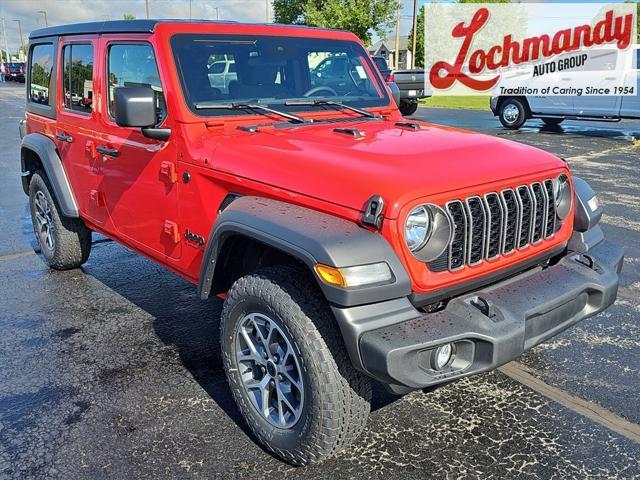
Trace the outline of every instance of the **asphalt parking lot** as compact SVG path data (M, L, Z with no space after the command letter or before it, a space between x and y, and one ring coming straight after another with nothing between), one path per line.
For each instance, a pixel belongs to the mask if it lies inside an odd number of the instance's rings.
M90 260L81 270L58 272L49 270L32 249L33 239L27 205L20 183L18 120L22 117L24 85L2 84L0 88L0 395L0 478L262 478L276 476L284 478L640 478L640 177L635 136L640 137L640 121L617 124L569 123L561 129L546 130L533 120L524 130L507 133L489 113L419 108L416 118L480 131L547 149L567 159L575 173L591 182L607 209L603 221L606 235L624 246L626 259L618 302L610 309L538 347L502 370L459 381L428 394L417 392L399 399L377 388L368 427L352 449L322 464L295 469L269 456L254 443L242 423L223 377L217 340L220 300L198 301L194 286L113 242L97 238Z

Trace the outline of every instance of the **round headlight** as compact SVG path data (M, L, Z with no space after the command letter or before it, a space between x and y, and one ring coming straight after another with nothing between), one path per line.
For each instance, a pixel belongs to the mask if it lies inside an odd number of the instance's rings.
M572 195L571 188L567 174L562 174L555 180L554 191L556 213L559 219L564 219L568 215L571 208L572 200Z
M448 216L442 208L433 204L425 204L414 208L409 214L405 222L405 241L409 249L416 258L424 262L429 262L434 260L440 256L448 246L450 242L452 233L452 227Z
M427 241L431 232L431 216L425 206L420 206L413 209L408 216L405 225L405 240L410 251L414 252L420 249Z

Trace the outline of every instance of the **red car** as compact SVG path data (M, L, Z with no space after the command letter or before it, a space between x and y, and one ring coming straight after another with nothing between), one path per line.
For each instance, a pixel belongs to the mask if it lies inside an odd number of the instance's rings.
M25 82L25 64L21 62L10 62L5 64L5 79L9 81L17 81L23 83Z
M99 232L166 267L196 285L201 300L216 294L225 299L220 323L223 364L237 406L259 442L278 457L297 465L326 458L352 442L364 428L370 406L371 382L376 379L398 394L431 387L498 367L582 319L602 311L615 301L623 251L605 239L598 223L603 210L587 183L573 176L564 160L535 148L463 130L403 119L362 43L351 33L324 29L225 22L133 20L59 26L34 31L30 35L28 80L31 90L47 89L47 104L27 100L22 130L22 183L29 200L35 233L45 260L54 269L79 268L90 256L92 232ZM209 65L218 61L234 62L237 77L223 90L210 85Z

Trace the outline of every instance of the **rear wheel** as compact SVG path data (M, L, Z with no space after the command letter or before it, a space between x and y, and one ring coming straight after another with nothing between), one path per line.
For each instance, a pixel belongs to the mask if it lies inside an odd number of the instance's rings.
M401 101L400 104L399 109L403 116L407 116L411 115L415 113L418 107L418 103L415 101Z
M523 103L520 99L512 98L507 98L502 103L500 108L499 119L501 123L505 128L512 129L519 129L525 122L527 118L527 112Z
M46 176L42 171L33 174L29 186L29 199L31 215L34 232L42 254L49 266L54 269L63 270L75 268L85 263L89 256L91 249L91 232L80 219L68 218L61 215L58 205L51 193L52 189Z
M560 125L564 120L564 118L546 117L541 118L541 119L545 125L553 127Z
M224 366L230 387L241 414L259 442L269 451L292 465L301 465L328 457L351 443L363 431L370 408L371 389L369 379L353 368L328 305L304 272L290 267L270 267L257 273L245 276L235 282L228 293L221 319L221 345Z

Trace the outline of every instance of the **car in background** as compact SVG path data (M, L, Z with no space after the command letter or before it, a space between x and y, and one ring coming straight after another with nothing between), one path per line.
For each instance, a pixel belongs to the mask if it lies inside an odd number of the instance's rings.
M405 116L411 115L416 112L418 105L418 100L422 98L427 98L431 96L425 89L425 81L424 70L420 68L414 69L394 70L391 75L387 80L392 81L397 85L400 91L400 99L399 110Z
M627 55L619 55L617 49L602 49L592 56L592 60L584 70L574 71L571 75L563 74L553 81L559 87L570 86L571 80L593 74L597 71L602 72L624 71L627 76L624 84L636 90L628 95L549 95L507 96L493 95L490 99L490 109L506 129L520 129L529 118L540 118L547 126L556 127L566 119L579 120L616 122L622 119L640 119L640 97L637 92L640 87L638 66L640 62L640 50L636 49L634 57Z
M25 82L25 63L21 62L10 62L5 64L5 79L8 80L17 81L23 83Z
M218 89L224 94L228 94L229 90L229 84L233 81L237 81L237 75L235 61L233 60L220 60L212 63L208 68L208 75L210 86Z

